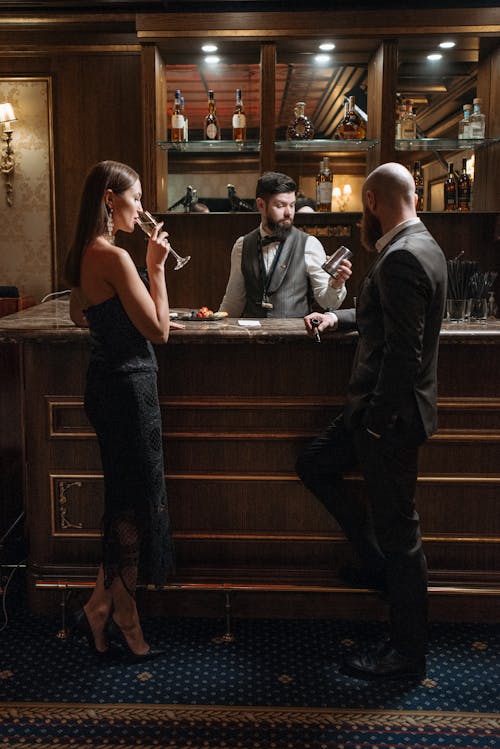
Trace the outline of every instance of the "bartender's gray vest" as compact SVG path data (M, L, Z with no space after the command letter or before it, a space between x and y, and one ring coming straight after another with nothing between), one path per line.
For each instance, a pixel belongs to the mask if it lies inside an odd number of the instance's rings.
M291 232L284 244L277 264L273 274L268 294L269 302L273 303L273 309L266 309L261 306L263 295L263 283L261 279L258 256L258 244L259 228L246 235L243 240L241 267L246 289L246 304L242 317L297 318L307 315L311 310L312 294L305 261L305 245L309 235L292 226Z

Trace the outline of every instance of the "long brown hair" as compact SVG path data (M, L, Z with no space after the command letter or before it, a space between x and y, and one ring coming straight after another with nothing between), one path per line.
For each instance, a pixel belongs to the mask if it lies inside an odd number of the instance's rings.
M108 188L116 194L121 194L130 188L139 178L138 174L132 168L125 164L111 160L107 160L98 163L91 169L86 178L81 196L79 213L73 242L68 252L65 262L65 278L72 287L79 286L80 282L80 269L83 253L88 244L97 237L105 233L107 225L107 211L104 199L105 192Z

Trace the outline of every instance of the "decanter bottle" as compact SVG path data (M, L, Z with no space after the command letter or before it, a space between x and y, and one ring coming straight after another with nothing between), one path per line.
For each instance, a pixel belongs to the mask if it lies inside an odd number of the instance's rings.
M356 109L355 100L355 96L349 96L349 100L346 104L344 117L337 129L336 133L341 140L361 140L366 138L366 130L363 120Z
M287 132L287 140L309 140L313 139L315 130L312 122L305 114L305 102L297 102L294 109L294 120L288 125Z

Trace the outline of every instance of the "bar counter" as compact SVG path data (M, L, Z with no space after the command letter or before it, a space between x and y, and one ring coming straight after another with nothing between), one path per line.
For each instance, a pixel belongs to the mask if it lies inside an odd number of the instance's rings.
M172 331L168 344L157 347L167 485L177 557L177 574L163 592L140 591L147 609L173 615L222 616L230 594L232 611L237 616L333 616L385 618L385 606L373 592L350 589L337 578L336 570L351 554L336 523L296 478L294 467L297 454L341 410L358 334L331 333L318 345L306 335L302 320L260 320L260 327L245 328L228 318L221 321L186 321L184 329ZM83 411L83 393L89 346L88 330L75 327L68 317L68 302L64 297L0 319L2 448L2 484L8 510L0 519L4 526L20 507L26 511L30 604L35 611L53 610L62 591L91 586L99 559L99 525L102 509L102 476L96 439ZM500 469L500 398L497 375L500 370L500 320L489 320L483 324L442 324L439 363L439 431L422 447L417 497L430 573L430 618L500 621ZM359 474L348 476L353 492L363 492Z

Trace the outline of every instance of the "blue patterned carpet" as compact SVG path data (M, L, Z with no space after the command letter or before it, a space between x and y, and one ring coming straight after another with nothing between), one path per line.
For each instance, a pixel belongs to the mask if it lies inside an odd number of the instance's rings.
M477 749L500 749L500 627L495 625L432 624L427 678L420 683L392 681L381 684L350 678L338 672L342 656L357 647L369 646L384 635L384 624L322 620L236 620L233 627L235 642L223 643L224 621L212 619L147 619L143 626L150 642L167 650L165 657L142 664L99 663L81 639L58 640L59 619L29 615L23 606L11 605L7 596L8 624L0 634L0 744L12 747L59 747L102 746L107 748L143 746L197 747L317 749L396 749L470 747Z

